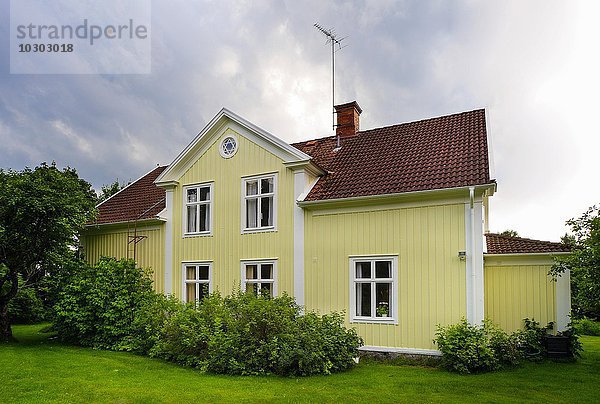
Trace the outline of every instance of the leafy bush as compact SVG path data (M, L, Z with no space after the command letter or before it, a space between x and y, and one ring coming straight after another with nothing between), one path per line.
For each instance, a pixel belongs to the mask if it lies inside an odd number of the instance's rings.
M43 302L36 289L32 287L20 286L15 297L9 301L8 308L9 316L11 323L18 324L28 324L40 322L45 319L45 310Z
M594 321L586 317L577 320L573 320L572 325L576 332L581 335L600 336L600 322Z
M525 318L524 321L524 329L517 331L514 333L518 341L519 348L527 359L535 361L542 360L546 357L546 337L553 328L553 323L551 322L545 326L541 326L540 323L533 319Z
M447 369L461 373L477 373L497 370L503 367L517 365L523 357L518 348L518 340L514 335L510 335L486 320L481 326L469 324L464 318L459 323L444 327L438 326L436 332L434 341L442 353L442 363Z
M72 269L68 280L58 294L58 299L54 307L54 327L63 340L85 346L100 348L116 349L133 335L133 321L137 312L146 300L151 299L154 294L151 279L144 269L137 268L133 260L119 260L103 257L95 266L90 267L82 263L76 268Z
M245 375L256 374L301 375L326 374L343 370L352 366L362 341L353 329L349 330L343 327L343 317L339 314L319 315L311 312L301 315L301 311L292 298L286 295L272 298L237 292L231 296L223 298L216 292L195 305L176 303L168 299L157 300L151 310L139 312L140 316L134 323L141 325L147 339L155 342L152 347L144 347L150 355L216 373ZM162 315L148 314L154 310L162 311Z

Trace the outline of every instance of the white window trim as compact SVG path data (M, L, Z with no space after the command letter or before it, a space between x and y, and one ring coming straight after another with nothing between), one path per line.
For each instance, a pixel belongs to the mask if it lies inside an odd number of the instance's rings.
M246 290L246 285L247 281L246 274L246 265L254 265L269 264L273 265L273 297L278 296L278 286L277 288L278 280L278 276L277 259L255 259L251 260L241 260L241 289L244 293Z
M365 255L363 256L353 256L349 257L350 285L350 323L365 323L388 324L398 324L398 255ZM355 268L356 262L363 262L365 261L391 261L392 265L391 271L392 273L392 289L391 293L392 297L392 316L387 318L375 317L377 316L369 317L356 316L356 270ZM374 271L372 275L374 278Z
M190 184L183 187L182 200L183 204L182 213L182 232L183 238L189 237L202 236L212 236L214 226L213 222L214 210L215 203L214 202L214 182L204 182L206 183ZM206 187L207 185L210 189L210 197L209 201L203 201L199 204L209 204L209 231L191 232L187 232L187 204L187 190L191 188L197 188Z
M242 177L241 180L241 234L265 232L272 232L277 231L277 221L278 213L277 209L278 201L278 173L276 172L264 174ZM260 184L260 179L270 178L268 177L273 177L273 225L266 227L246 228L247 219L246 198L246 181L258 180Z
M221 139L219 143L219 152L221 156L225 159L227 159L231 158L237 153L239 146L239 142L237 136L230 132L227 132ZM235 144L235 148L232 154L227 155L223 150L223 145L224 141L228 138L232 138L234 140Z
M182 301L187 303L187 290L186 285L189 283L208 283L209 289L209 293L213 293L213 278L212 273L213 265L212 261L184 261L181 266L182 282ZM209 266L208 281L199 282L193 281L188 281L186 278L186 266Z

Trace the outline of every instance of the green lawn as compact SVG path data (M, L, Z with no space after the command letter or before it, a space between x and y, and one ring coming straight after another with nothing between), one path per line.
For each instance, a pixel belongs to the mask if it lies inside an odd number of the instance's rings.
M585 356L576 363L558 363L528 364L515 370L472 376L461 376L437 369L408 366L396 366L378 363L362 363L352 370L342 374L304 378L254 377L236 377L209 375L160 361L126 353L99 351L63 345L50 339L51 335L39 333L42 326L15 326L13 330L18 343L0 345L0 402L191 402L269 402L273 401L292 402L554 402L600 402L600 337L583 337Z

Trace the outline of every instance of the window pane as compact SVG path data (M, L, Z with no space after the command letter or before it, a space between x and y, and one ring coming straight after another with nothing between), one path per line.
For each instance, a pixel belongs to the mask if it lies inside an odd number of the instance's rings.
M197 300L196 291L196 284L194 283L187 283L186 286L186 302L192 302L196 300Z
M273 192L273 177L268 178L262 179L261 180L261 193L269 193Z
M195 280L196 271L196 267L192 266L188 266L187 268L186 266L186 279L189 280Z
M209 206L208 204L198 205L199 213L199 230L197 231L209 231Z
M376 277L377 278L391 278L391 262L389 261L376 261L375 265Z
M272 292L273 286L271 283L261 283L260 286L260 291L261 295L266 296L272 297L273 295L273 290Z
M356 283L356 312L358 316L371 317L371 284L367 283Z
M247 220L246 227L249 228L255 228L258 226L258 222L257 218L258 216L258 212L257 199L251 199L246 201L247 214Z
M208 296L209 292L209 285L205 283L203 284L199 284L199 293L198 300L202 300L204 298Z
M392 317L391 308L391 283L376 283L375 287L376 289L376 317Z
M192 205L194 206L187 206L187 232L196 232L197 230L197 216L196 218L197 205Z
M201 280L209 280L209 267L207 266L199 266L198 269L199 274L198 279Z
M253 180L251 181L247 181L246 184L246 194L247 196L252 195L257 195L258 193L258 182L257 180Z
M371 277L371 263L369 262L357 262L356 265L356 278L359 279L365 279L363 278L370 279Z
M261 267L261 278L259 279L268 280L273 279L273 265L271 264L262 264Z
M267 227L273 225L273 210L272 197L262 197L261 200L261 227Z
M249 293L258 294L258 284L254 283L247 283L246 286L246 292Z
M195 188L191 189L188 189L187 192L187 201L188 203L193 202L197 202L197 189Z
M200 201L206 201L210 200L210 187L204 187L200 188Z
M257 279L258 279L257 274L257 265L246 265L246 279L252 280Z

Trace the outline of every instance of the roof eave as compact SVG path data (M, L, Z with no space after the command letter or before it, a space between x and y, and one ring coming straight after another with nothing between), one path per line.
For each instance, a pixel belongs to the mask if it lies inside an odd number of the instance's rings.
M490 183L481 185L435 189L415 191L396 193L361 196L342 198L311 200L308 201L304 200L297 202L298 206L306 208L321 206L333 205L346 202L384 202L387 200L392 200L404 198L445 194L458 196L469 191L471 187L475 187L476 192L484 191L482 193L495 186L495 183Z

